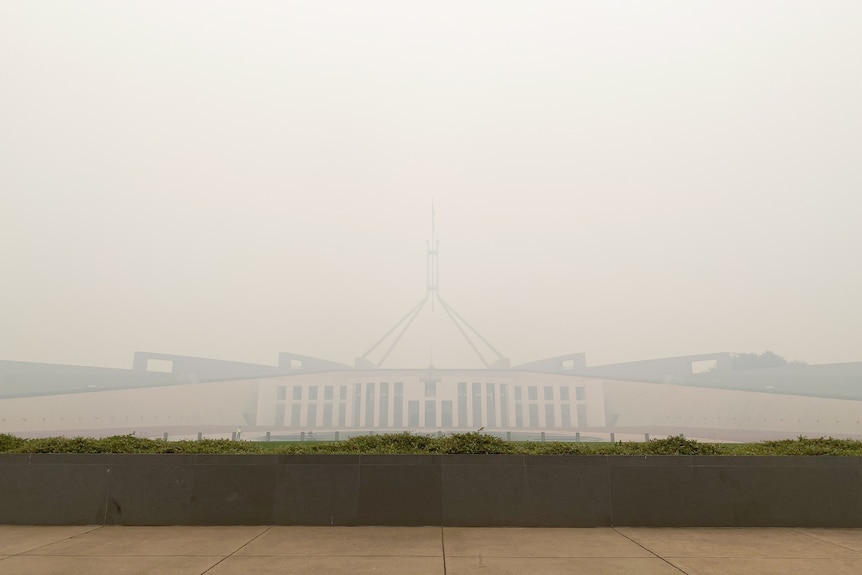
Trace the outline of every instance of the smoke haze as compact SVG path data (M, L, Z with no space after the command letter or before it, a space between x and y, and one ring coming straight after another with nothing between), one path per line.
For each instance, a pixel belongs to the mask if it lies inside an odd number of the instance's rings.
M775 353L814 364L858 360L862 338L860 201L862 4L855 2L328 2L6 2L0 3L0 310L0 359L128 368L135 349L272 364L281 350L351 363L423 297L433 198L440 249L440 291L448 303L515 363L579 351L593 364L719 351ZM478 361L439 307L424 311L386 365L478 367Z

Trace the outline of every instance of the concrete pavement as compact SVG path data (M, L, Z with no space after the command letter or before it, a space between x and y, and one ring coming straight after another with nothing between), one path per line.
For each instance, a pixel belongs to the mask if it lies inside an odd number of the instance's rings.
M862 529L728 528L602 528L582 529L552 528L331 527L239 526L213 527L23 526L0 526L0 575L144 575L236 575L240 574L389 575L567 574L708 575L789 575L819 572L838 575L862 573Z

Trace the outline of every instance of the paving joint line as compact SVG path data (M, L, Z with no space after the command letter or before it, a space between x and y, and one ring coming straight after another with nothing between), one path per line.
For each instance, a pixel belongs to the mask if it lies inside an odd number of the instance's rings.
M830 541L809 533L804 533L798 530L798 528L790 528L789 531L805 536L810 537L816 540L836 546L857 553L862 553L862 551L848 547L844 545Z
M321 558L325 557L332 558L385 558L402 557L425 558L437 558L441 556L434 554L428 554L424 555L420 554L322 554L318 553L314 554L292 554L288 555L282 554L269 554L263 553L261 554L248 555L254 557L277 558ZM182 556L191 556L184 553ZM196 555L199 556L208 556L206 555ZM114 556L121 556L119 555L111 555Z
M43 544L36 547L8 555L5 559L12 557L16 557L24 554L32 552L47 546L51 545L74 538L81 535L86 535L103 528L105 525L94 525L92 529L79 533L60 539Z
M40 554L31 556L52 558L53 557L93 557L108 558L113 557L117 558L126 557L212 557L217 557L221 555L217 553L203 554L177 553L164 554L144 553L60 553L56 554Z
M445 546L445 540L444 527L442 526L440 527L441 537L441 544L443 564L443 575L447 575L446 555Z
M852 559L852 557L838 558L834 557L802 556L770 555L669 555L668 558L677 559L718 559L745 560L749 559L766 560L802 560L806 561L813 560L844 559Z
M690 575L686 571L675 565L666 559L666 558L659 555L620 531L615 527L611 527L614 531L628 540L637 545L657 558L661 560L674 569L686 575Z
M604 555L481 555L476 553L464 555L452 555L453 558L471 558L480 556L485 557L504 559L642 559L646 558L642 556Z
M266 528L257 535L239 547L229 554L225 556L202 572L200 575L204 575L220 564L228 558L232 557L238 552L243 549L262 536L270 530L271 530L272 526L266 526Z

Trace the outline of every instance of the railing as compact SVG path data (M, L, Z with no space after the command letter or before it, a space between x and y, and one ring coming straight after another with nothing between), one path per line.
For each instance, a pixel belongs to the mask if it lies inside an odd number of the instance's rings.
M212 433L199 432L195 435L183 434L172 434L165 432L160 436L151 436L165 440L214 439L225 439L268 442L272 441L287 442L327 442L345 440L355 436L378 435L408 431L415 434L441 437L448 434L469 432L473 430L457 430L395 429L376 430L360 429L339 429L341 430L301 431L286 430L252 431L239 431ZM642 434L627 432L623 434L613 432L591 431L587 432L573 431L562 431L520 430L514 431L482 430L481 433L497 437L506 441L565 442L601 442L632 441L648 441L652 438L666 437L667 435L651 435L648 431Z

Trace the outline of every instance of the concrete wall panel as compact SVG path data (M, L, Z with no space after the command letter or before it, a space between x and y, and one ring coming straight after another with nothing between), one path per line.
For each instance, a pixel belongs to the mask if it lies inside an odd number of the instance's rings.
M47 525L104 524L106 504L111 478L110 456L75 455L51 455L35 454L26 458L12 456L14 462L7 466L3 465L9 456L0 456L0 465L5 467L4 474L10 473L13 485L6 485L0 496L0 510L12 509L10 516L0 515L0 523L21 523Z
M136 455L36 454L32 455L0 455L0 524L236 525L241 524L328 525L564 526L797 526L862 527L862 457L723 457L693 456L644 457L479 455L471 456L351 456Z
M362 525L441 525L441 513L442 486L441 476L441 456L406 455L380 456L360 456L360 477L358 522Z
M283 456L278 466L272 523L280 525L359 525L359 485L360 473L359 456Z
M191 523L197 525L272 525L277 476L277 456L256 456L234 455L232 456L199 456L195 464L194 481L194 489L191 505Z
M126 463L114 463L112 470L112 479L110 492L106 506L105 525L188 525L191 521L191 506L195 497L195 473L196 467L188 462L171 462L160 457L156 460L133 458Z
M442 495L442 522L448 526L518 526L530 512L526 503L526 478L524 456L512 455L488 455L484 456L452 455L443 458L442 473L443 490Z

